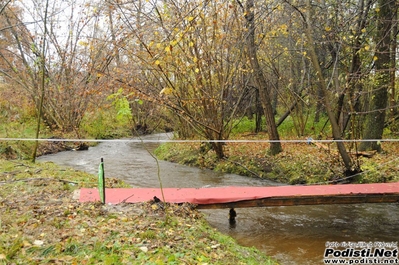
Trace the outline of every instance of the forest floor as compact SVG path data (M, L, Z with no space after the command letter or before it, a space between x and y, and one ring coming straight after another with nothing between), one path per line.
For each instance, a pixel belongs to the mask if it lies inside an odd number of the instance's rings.
M190 205L165 205L148 202L136 204L103 205L99 203L79 203L74 193L81 187L96 187L97 180L95 176L74 170L60 167L50 162L34 164L23 160L0 160L0 264L203 264L277 264L255 248L240 247L232 238L223 235L208 225L202 215ZM107 187L127 187L124 183L116 179L107 179ZM226 226L228 221L226 215Z
M354 162L354 167L360 168L361 172L352 176L346 175L344 166L334 143L325 144L315 143L282 143L283 152L275 156L268 155L269 142L254 142L225 143L224 150L226 157L222 159L218 159L207 143L167 143L160 146L155 153L161 159L202 168L254 177L264 178L283 183L294 184L325 184L348 183L371 183L399 181L399 165L398 161L399 143L382 143L383 152L379 153L367 152L360 153L356 152L356 146L346 145ZM257 134L241 134L230 138L237 140L264 140L269 138L263 133Z

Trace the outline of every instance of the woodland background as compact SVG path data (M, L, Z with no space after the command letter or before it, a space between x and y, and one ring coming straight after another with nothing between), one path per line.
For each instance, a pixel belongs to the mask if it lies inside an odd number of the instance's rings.
M398 2L394 0L289 0L242 1L172 0L108 0L104 1L62 0L3 0L0 6L0 104L1 122L6 125L37 123L36 137L49 132L83 138L89 136L97 138L115 137L120 127L140 133L172 129L180 139L195 138L214 140L228 140L239 126L250 121L254 133L266 131L266 139L274 140L268 146L269 154L276 155L284 151L279 138L294 138L335 139L340 159L346 171L357 173L359 169L349 150L382 152L380 139L398 136L397 68ZM226 156L224 143L212 142L209 147L220 160ZM349 139L373 139L359 144L344 144L341 140ZM2 134L8 137L15 137L9 128ZM281 131L289 126L290 135Z

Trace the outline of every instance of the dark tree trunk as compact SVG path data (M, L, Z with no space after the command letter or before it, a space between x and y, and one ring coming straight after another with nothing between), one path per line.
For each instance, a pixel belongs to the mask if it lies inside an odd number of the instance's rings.
M262 117L263 109L259 99L259 91L260 90L256 89L255 110L255 133L257 133L261 132L262 128Z
M362 46L362 31L366 26L368 15L374 0L368 0L365 3L365 0L361 0L359 3L359 11L360 9L359 18L356 27L356 35L353 46L351 64L348 76L347 77L345 93L341 96L345 97L348 91L349 97L349 113L345 113L343 107L344 100L342 97L342 104L338 104L338 111L341 112L337 115L343 115L343 121L342 134L344 134L348 126L356 124L359 122L360 117L355 115L353 117L353 113L360 112L360 95L363 89L363 85L361 81L362 75L362 64L360 55L360 51ZM359 137L359 131L351 130L351 135L355 138Z
M378 5L380 9L377 16L377 27L376 40L377 46L375 55L377 59L375 63L375 86L371 95L370 102L370 108L369 113L366 118L363 139L382 139L383 132L385 121L386 111L388 100L388 89L390 85L390 57L391 33L396 6L395 4L395 0L378 0ZM382 150L379 141L368 141L360 143L359 150L363 151L368 150L375 150L379 152Z
M267 127L269 136L269 140L273 141L270 145L270 154L275 155L282 151L281 143L279 141L279 136L275 122L272 104L272 100L270 96L270 91L269 86L264 76L257 57L257 48L255 42L255 30L254 7L254 0L248 0L246 3L246 12L245 16L247 23L248 34L247 39L247 48L248 54L253 72L255 81L259 89L259 93L266 120Z
M397 107L393 107L392 106L396 106L396 94L395 90L396 78L396 74L394 70L396 67L396 61L397 52L396 54L397 46L398 24L398 6L399 4L397 4L394 11L394 16L392 30L392 40L390 54L390 69L394 69L389 73L391 74L390 79L390 87L389 89L391 90L390 97L390 105L392 108L390 108L391 119L392 118L394 119L397 113Z

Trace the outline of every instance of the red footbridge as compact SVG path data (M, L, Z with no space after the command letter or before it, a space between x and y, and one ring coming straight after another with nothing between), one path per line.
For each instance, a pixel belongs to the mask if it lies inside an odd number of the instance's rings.
M136 203L154 200L154 197L169 203L190 203L196 205L198 209L235 208L307 205L338 204L377 203L392 203L399 202L399 182L393 183L357 184L328 185L284 186L260 187L239 187L235 186L202 188L163 188L163 196L160 188L105 188L105 203L115 204L122 203ZM80 191L80 202L89 202L100 201L100 196L97 188L82 188Z

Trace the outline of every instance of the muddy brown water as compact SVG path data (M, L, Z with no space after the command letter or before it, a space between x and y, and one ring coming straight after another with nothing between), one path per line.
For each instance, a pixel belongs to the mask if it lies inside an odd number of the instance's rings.
M323 256L326 242L350 242L369 241L395 242L399 241L399 204L357 204L353 205L334 205L300 206L257 208L245 208L237 209L237 221L234 227L228 224L228 209L212 210L202 210L209 223L220 231L233 237L242 245L256 247L283 264L323 264ZM140 143L122 142L105 142L91 148L87 151L68 151L39 157L37 161L51 161L55 163L91 173L97 174L100 158L104 158L106 176L120 178L135 187L159 187L156 163L146 149L153 151L159 143L146 143L146 148ZM163 187L193 187L238 186L271 186L280 184L270 181L257 179L231 174L227 174L185 166L164 161L159 161ZM147 140L168 139L169 134L159 134L142 137Z

